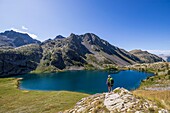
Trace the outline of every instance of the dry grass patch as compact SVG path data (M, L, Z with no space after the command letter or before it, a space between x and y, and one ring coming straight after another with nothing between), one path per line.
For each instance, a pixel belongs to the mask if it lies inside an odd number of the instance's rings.
M159 107L162 107L166 109L170 110L170 91L169 90L161 91L156 91L142 90L136 90L132 92L134 95L144 98L154 101L158 104Z

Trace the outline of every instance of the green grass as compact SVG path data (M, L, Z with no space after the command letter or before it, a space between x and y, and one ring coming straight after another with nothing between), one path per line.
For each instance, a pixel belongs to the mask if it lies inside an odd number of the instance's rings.
M162 68L157 69L156 67L155 69L153 65L153 68L146 68L145 70L146 72L150 72L155 73L155 76L149 77L145 80L143 81L142 82L140 86L137 90L133 91L133 94L137 95L137 96L151 100L156 102L158 106L166 109L170 110L170 91L168 90L157 91L149 90L145 90L145 88L150 88L154 87L152 88L162 87L166 87L170 85L170 73L169 68L166 64L166 66L162 66ZM160 74L161 73L163 74Z
M113 65L110 65L106 66L104 70L117 71L119 70L118 67L117 67Z
M34 70L29 73L45 73L58 72L60 70L55 70L57 69L53 66L39 66Z
M165 86L169 85L170 81L170 75L156 75L151 77L150 77L146 79L146 80L141 83L140 89L142 89L146 87L151 87L155 85L156 84L162 87L167 87Z
M146 79L146 80L141 83L141 85L137 91L136 89L133 93L138 96L149 99L156 102L158 106L166 109L170 110L170 91L168 90L159 91L145 90L144 89L148 87L149 88L155 87L154 88L160 87L164 87L169 86L170 80L170 75L156 75L151 77L150 77Z
M148 68L144 69L144 71L150 73L154 73L155 71L155 70L151 68Z
M88 94L78 93L74 92L62 91L51 91L47 92L39 91L31 91L21 90L17 89L17 80L13 78L0 78L0 113L4 113L8 112L17 113L21 112L30 113L42 113L40 112L47 113L56 113L70 108L74 106L76 103L77 102L84 97L88 96Z
M84 66L86 70L95 70L96 68L91 64L87 64Z

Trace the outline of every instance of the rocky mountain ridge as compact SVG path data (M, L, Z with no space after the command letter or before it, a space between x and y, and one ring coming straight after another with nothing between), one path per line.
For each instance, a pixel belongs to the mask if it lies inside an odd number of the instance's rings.
M87 33L83 35L76 35L72 33L69 37L65 38L60 38L52 40L48 40L48 41L42 43L41 46L43 49L43 56L42 63L40 63L45 65L43 66L47 66L52 65L59 69L69 69L73 67L81 67L90 66L94 68L100 69L104 69L105 65L119 65L121 66L135 64L136 62L140 62L140 59L139 59L133 55L124 50L114 46L110 44L106 41L101 39L97 36L96 35L91 33Z
M27 34L21 33L11 30L12 31L6 31L2 33L0 33L0 47L15 47L13 48L29 44L40 44L41 42L37 40L32 38Z
M96 69L100 69L111 68L117 66L123 66L130 65L138 63L143 63L144 61L142 58L133 53L133 55L125 50L112 45L108 42L100 38L96 35L92 33L86 33L82 35L76 35L72 33L69 37L64 37L60 35L57 36L53 39L49 39L41 43L33 39L26 34L19 33L14 31L7 31L0 34L0 42L3 41L3 43L0 43L3 46L0 46L0 72L1 76L14 75L19 74L23 74L35 70L41 72L54 72L62 70ZM161 60L155 60L155 57L157 58L157 56L149 57L149 60L146 62L156 62ZM6 67L10 69L3 69L4 65L8 65ZM23 63L28 61L28 64ZM148 57L144 58L148 59ZM21 65L26 64L23 66ZM12 66L13 68L9 67Z
M164 60L160 57L154 54L152 54L146 51L138 50L134 50L130 51L130 53L137 57L141 60L141 63L150 63L159 62L163 62L166 60Z

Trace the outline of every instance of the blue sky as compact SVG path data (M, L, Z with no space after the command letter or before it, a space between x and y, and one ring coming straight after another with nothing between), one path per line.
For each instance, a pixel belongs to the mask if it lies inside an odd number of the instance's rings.
M53 38L57 35L69 36L72 33L79 34L83 34L89 32L94 33L103 39L109 42L114 45L127 50L137 49L148 50L153 53L170 53L170 0L0 0L0 32L4 31L8 29L13 29L17 31L23 32L27 32L33 37L42 41L43 41L49 38Z

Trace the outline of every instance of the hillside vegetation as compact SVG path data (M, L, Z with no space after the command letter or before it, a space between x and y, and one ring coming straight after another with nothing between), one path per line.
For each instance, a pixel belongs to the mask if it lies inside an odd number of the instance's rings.
M155 74L155 76L149 77L146 80L142 81L140 88L132 92L136 95L145 98L155 101L161 106L169 110L170 110L170 77L170 63L166 62L158 62L160 63L145 64L141 64L129 66L127 66L128 69L132 69L142 71L151 72Z

